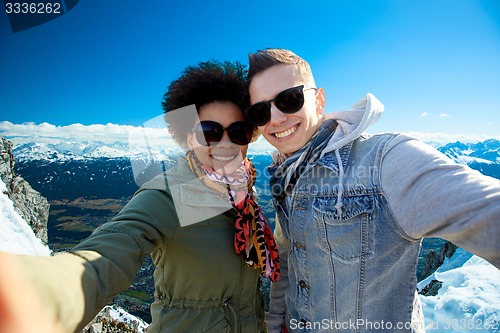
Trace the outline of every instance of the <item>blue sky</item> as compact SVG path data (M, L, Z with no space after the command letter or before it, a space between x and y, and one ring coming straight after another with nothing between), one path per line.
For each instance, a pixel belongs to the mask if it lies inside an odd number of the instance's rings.
M140 125L161 113L160 102L166 87L187 66L210 59L246 62L248 53L267 47L289 48L310 62L318 85L326 89L328 112L347 109L369 92L375 94L385 106L384 116L369 132L394 131L436 133L477 137L500 137L500 1L495 0L276 1L228 2L149 1L142 3L125 0L83 0L64 15L45 24L16 33L12 33L5 11L0 12L0 120L18 124L26 122L49 123L60 127L76 123L86 125L99 124Z

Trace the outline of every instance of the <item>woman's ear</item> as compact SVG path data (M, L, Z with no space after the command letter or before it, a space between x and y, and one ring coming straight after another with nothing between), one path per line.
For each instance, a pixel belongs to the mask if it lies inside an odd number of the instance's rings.
M186 139L187 145L189 150L191 150L195 147L197 142L195 137L194 133L187 133L187 141Z

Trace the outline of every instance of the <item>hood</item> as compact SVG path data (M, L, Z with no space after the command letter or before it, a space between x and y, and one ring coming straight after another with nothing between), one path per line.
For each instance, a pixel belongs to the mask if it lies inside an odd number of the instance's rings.
M170 194L175 207L180 226L184 227L207 220L208 219L220 215L233 208L232 204L227 201L216 192L207 187L203 182L201 178L198 178L189 168L185 156L179 156L177 165L164 172L143 185L136 193L148 189L164 191Z
M367 128L379 120L384 110L384 106L373 94L368 93L365 97L355 104L348 110L329 113L324 115L324 119L334 119L338 124L338 125L326 148L322 152L321 156L327 153L338 149L359 137Z

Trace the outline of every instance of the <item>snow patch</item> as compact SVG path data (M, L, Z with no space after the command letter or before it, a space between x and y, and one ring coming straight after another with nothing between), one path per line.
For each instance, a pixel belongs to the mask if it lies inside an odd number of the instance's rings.
M15 211L13 203L7 195L7 189L5 184L0 178L0 251L19 254L40 255L47 256L51 254L49 247L43 244L40 239L36 237L33 231L25 220Z
M429 277L418 284L419 291L433 279L444 282L436 296L420 296L422 303L427 332L500 332L500 271L485 260L469 253L460 247L451 258L446 260L438 270Z

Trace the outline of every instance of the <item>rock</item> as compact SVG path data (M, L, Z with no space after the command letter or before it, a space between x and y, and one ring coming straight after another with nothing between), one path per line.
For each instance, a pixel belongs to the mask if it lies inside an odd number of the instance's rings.
M424 296L435 296L438 294L439 290L442 286L443 282L433 279L430 283L423 288L419 293L420 294Z
M450 242L446 241L443 245L438 251L432 250L429 251L425 258L420 275L419 281L420 281L431 275L437 268L441 266L446 258L450 258L458 247Z
M145 333L148 324L141 320L141 319L131 315L121 308L115 305L107 306L101 310L99 314L94 318L92 322L87 325L81 333Z
M14 209L31 227L38 238L46 245L48 244L47 227L50 206L47 199L38 192L33 189L22 177L14 173L14 158L12 152L13 143L0 136L0 175L7 188L7 194L14 204Z

